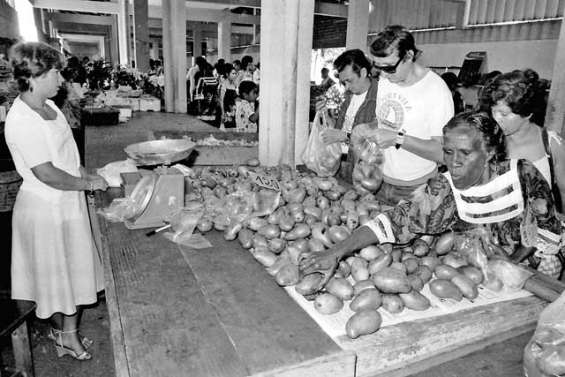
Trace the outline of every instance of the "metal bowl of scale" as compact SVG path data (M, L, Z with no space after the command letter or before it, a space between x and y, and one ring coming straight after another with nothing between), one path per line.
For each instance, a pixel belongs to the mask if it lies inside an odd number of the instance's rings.
M124 150L128 157L135 161L138 166L151 165L159 165L163 164L167 165L177 161L185 160L189 156L196 145L194 142L186 139L163 139L161 140L155 140L128 145Z

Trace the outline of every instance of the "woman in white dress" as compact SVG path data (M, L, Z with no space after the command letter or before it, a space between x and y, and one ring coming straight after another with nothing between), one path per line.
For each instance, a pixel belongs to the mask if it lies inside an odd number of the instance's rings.
M68 355L80 360L88 360L92 355L85 350L93 341L79 336L78 329L80 306L96 303L97 293L103 289L103 276L100 261L92 237L84 191L105 190L108 184L99 175L88 175L80 164L78 151L69 126L63 114L48 98L53 97L62 81L59 71L63 65L63 57L58 51L43 43L30 42L14 45L10 52L13 74L20 92L6 118L5 131L6 141L18 172L23 177L23 183L17 196L13 212L12 268L12 299L35 301L37 305L36 314L38 318L51 319L54 326L49 336L54 342L59 356Z

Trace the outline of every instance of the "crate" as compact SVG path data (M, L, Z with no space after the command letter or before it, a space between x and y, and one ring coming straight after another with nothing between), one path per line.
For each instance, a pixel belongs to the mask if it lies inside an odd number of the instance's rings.
M23 180L16 170L11 171L0 172L0 212L8 212L12 210L15 202L16 197Z
M111 107L106 106L104 107L85 107L82 112L82 125L92 125L96 126L103 125L117 125L119 122L119 117L120 111Z

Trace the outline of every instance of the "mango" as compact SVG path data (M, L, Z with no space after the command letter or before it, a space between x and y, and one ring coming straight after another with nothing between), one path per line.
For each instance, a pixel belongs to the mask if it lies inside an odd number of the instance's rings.
M294 285L298 283L300 279L300 276L298 266L292 263L288 263L281 267L275 276L276 283L281 286L285 286Z
M314 308L319 312L326 315L333 314L338 312L342 309L344 304L342 300L335 296L329 293L324 293L317 296L314 301Z
M382 269L391 265L392 261L392 256L389 254L382 254L375 259L370 262L368 266L368 270L370 275L374 274L378 271Z
M354 293L353 287L346 279L342 278L336 278L334 277L328 281L325 287L326 291L343 300L349 300L353 297Z
M365 260L370 261L374 260L380 256L384 254L383 250L381 249L376 245L371 245L364 248L359 251L359 256L365 259Z
M424 240L420 239L415 239L412 245L413 253L415 256L422 257L428 254L429 250L429 246Z
M450 266L442 264L435 266L434 272L437 278L440 279L444 279L449 280L455 276L460 274L459 273L455 268L454 268Z
M404 264L407 274L411 274L415 272L419 266L418 260L415 258L411 258L404 260L402 263Z
M426 266L432 271L434 271L436 267L436 266L440 264L440 260L437 257L433 256L426 256L421 258L420 259L420 265L425 266Z
M365 289L351 301L350 305L350 309L356 312L363 310L370 309L376 310L381 306L382 302L382 296L377 289L373 288L374 289Z
M295 287L295 291L303 295L310 295L318 291L321 282L324 276L320 273L315 273L304 276L301 281L296 284Z
M346 333L350 338L354 339L362 335L367 335L375 332L379 329L382 322L382 319L378 311L374 310L362 310L353 315L346 323Z
M351 267L351 276L356 282L368 279L369 277L368 264L366 260L362 258L358 257L353 257L350 265Z
M483 282L484 278L483 274L481 270L473 266L463 266L459 268L458 267L458 271L468 277L473 283L477 285Z
M450 251L451 251L454 245L455 239L455 234L452 232L447 232L443 234L436 240L435 247L434 249L437 254L438 255L442 255L446 254Z
M468 265L468 263L466 259L460 255L456 253L450 253L445 255L442 259L442 263L450 266L457 269L457 268Z
M406 307L413 310L421 311L426 310L431 306L430 301L426 297L416 290L413 290L407 293L399 293L399 296L403 302Z
M424 284L430 281L433 275L432 271L429 267L424 265L420 265L413 274L416 275L422 280Z
M409 277L408 278L413 289L413 290L420 291L422 290L424 286L424 282L423 281L418 275L412 274L407 276Z
M443 279L437 279L430 282L429 285L430 290L433 295L439 298L454 299L452 300L461 301L462 299L462 293L456 285L449 280Z
M408 293L412 288L412 287L405 273L391 267L387 267L382 269L372 276L373 281L375 285L381 292L386 293Z
M402 299L397 295L393 294L385 294L383 295L382 296L382 307L388 312L393 314L402 312L404 308L404 303Z
M478 291L477 287L473 282L473 281L466 276L461 274L458 274L451 279L452 283L456 285L462 293L464 297L465 297L471 300L476 298L478 295Z
M354 289L354 296L356 296L360 294L363 290L368 289L375 289L376 287L371 279L366 279L368 280L363 280L355 283L353 287Z

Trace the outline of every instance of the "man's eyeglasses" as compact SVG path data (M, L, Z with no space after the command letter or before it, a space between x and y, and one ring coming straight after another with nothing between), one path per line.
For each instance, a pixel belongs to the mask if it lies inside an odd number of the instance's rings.
M397 68L402 61L404 60L404 56L402 57L400 57L396 64L392 65L381 66L377 65L373 62L373 67L380 71L384 72L388 74L392 74L396 73Z

